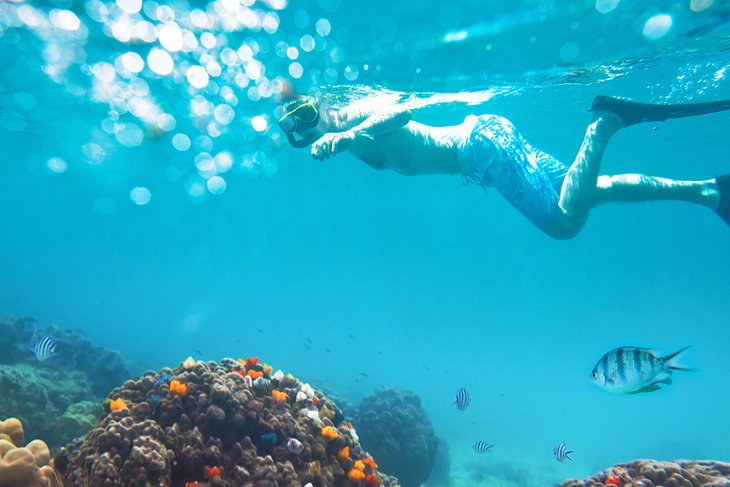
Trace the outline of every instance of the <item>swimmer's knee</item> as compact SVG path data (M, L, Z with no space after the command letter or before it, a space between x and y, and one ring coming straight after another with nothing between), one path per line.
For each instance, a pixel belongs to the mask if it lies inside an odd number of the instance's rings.
M556 213L552 215L550 220L546 226L542 229L545 234L554 239L559 240L568 240L577 236L584 227L587 220L587 215L580 216L572 215L560 208Z

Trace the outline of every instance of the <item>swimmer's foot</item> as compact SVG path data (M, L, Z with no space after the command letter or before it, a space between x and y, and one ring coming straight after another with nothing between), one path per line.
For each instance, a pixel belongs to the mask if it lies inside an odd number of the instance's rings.
M624 98L596 95L589 111L594 112L607 111L615 114L622 120L625 126L646 122L664 121L671 118L681 118L722 111L730 109L730 100L723 100L712 102L685 104L656 104L640 103Z
M720 195L720 199L718 207L715 211L729 226L730 224L730 174L724 174L726 175L717 176L715 179Z

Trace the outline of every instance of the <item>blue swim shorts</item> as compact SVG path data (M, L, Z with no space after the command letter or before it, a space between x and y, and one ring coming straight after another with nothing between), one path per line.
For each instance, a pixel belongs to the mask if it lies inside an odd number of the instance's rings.
M526 141L509 120L495 115L483 115L478 117L470 134L459 149L458 158L465 180L474 182L485 188L492 186L513 206L540 229L544 229L554 212L558 211L558 202L563 181L568 169L562 162L551 156L534 148Z

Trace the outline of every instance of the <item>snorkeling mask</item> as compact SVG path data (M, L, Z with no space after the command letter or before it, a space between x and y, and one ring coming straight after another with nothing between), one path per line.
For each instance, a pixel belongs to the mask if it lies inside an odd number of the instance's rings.
M286 135L289 142L294 148L303 148L314 142L316 137L309 137L300 139L296 139L293 134L316 127L319 119L319 112L312 101L306 101L304 102L296 102L292 103L287 106L287 111L279 120L279 126Z

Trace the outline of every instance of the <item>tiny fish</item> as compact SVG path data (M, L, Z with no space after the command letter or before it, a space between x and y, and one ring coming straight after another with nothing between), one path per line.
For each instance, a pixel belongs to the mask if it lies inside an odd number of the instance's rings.
M490 452L491 454L491 448L495 445L489 445L489 444L481 440L476 442L473 446L474 451L477 453L481 453Z
M56 344L52 338L48 336L45 336L38 341L33 347L32 350L35 356L38 361L42 362L55 355L56 351Z
M593 369L590 379L596 385L610 392L631 394L656 391L660 389L662 384L670 385L672 381L671 376L674 370L694 371L672 362L676 357L687 349L687 347L664 357L658 356L654 350L636 347L621 347L610 351L601 358Z
M572 458L570 456L571 453L575 453L571 450L568 450L566 444L561 442L555 446L553 452L555 457L557 461L562 462L567 458L568 460L572 462Z
M469 405L471 401L470 396L466 388L462 387L457 391L456 395L455 400L451 405L456 405L457 410L462 411L466 409Z

